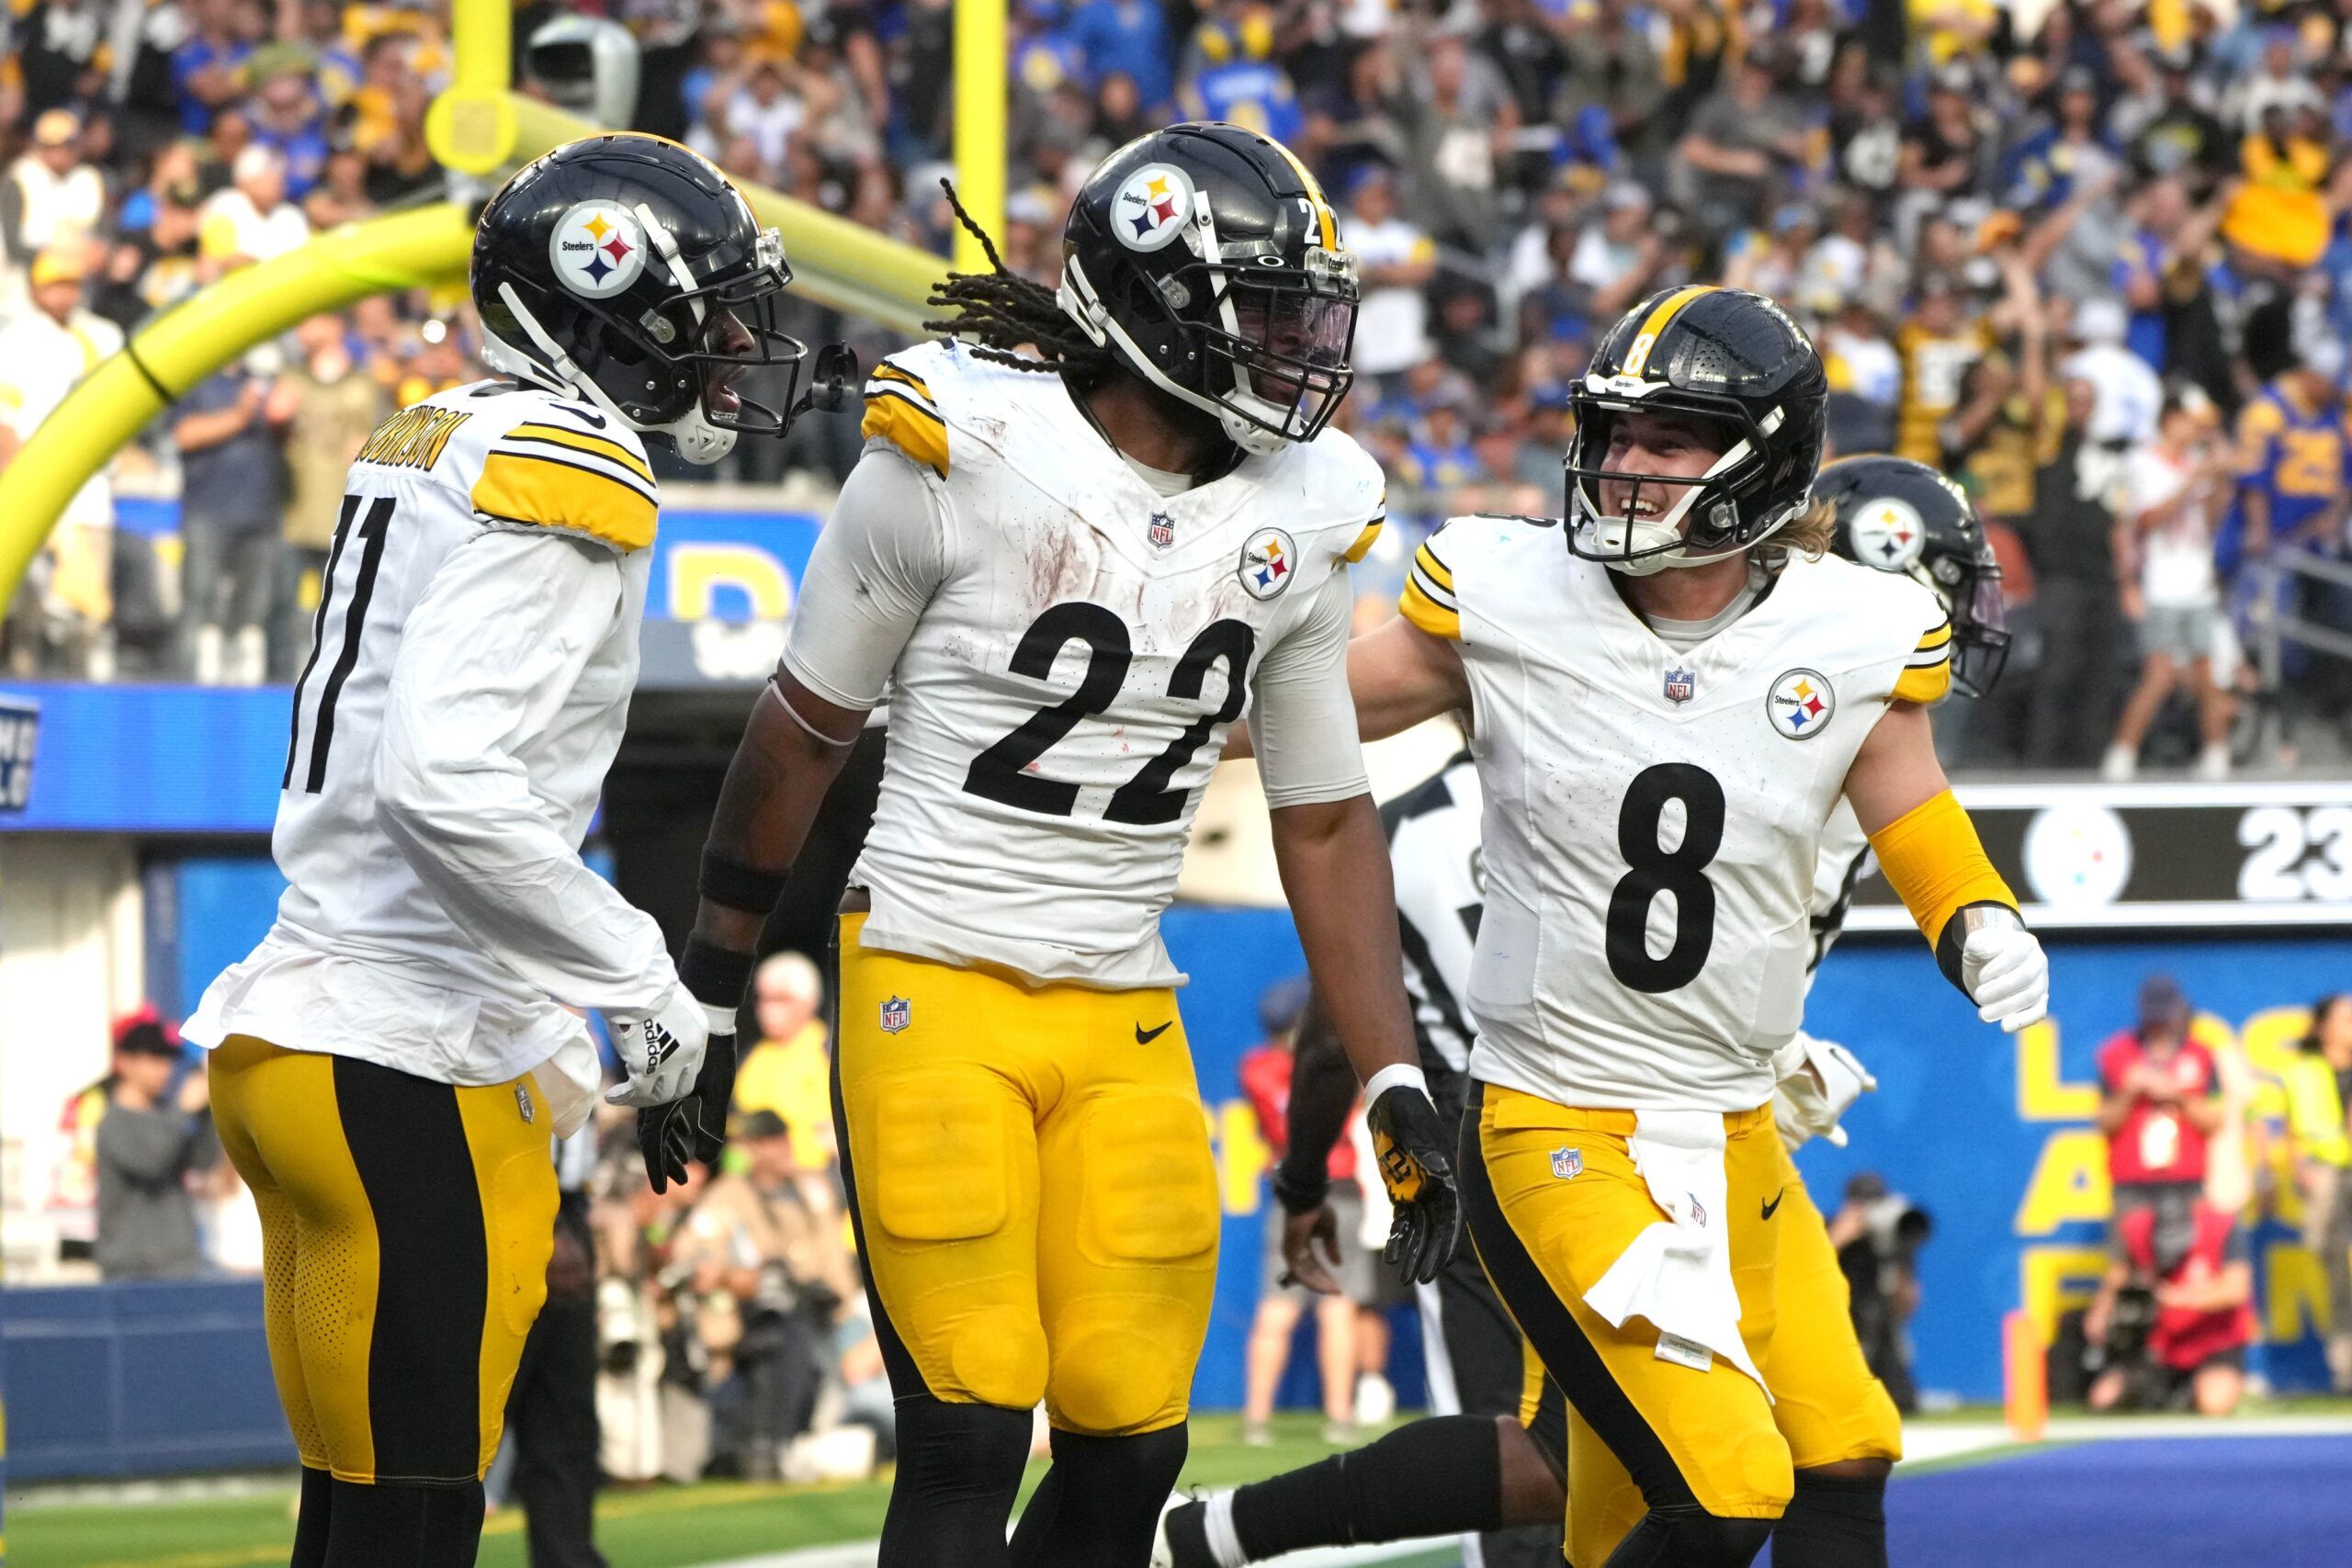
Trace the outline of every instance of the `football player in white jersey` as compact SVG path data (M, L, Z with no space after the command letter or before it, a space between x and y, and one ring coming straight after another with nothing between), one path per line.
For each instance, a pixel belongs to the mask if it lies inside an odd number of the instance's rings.
M1534 1363L1522 1368L1523 1345L1475 1258L1464 1253L1419 1293L1433 1414L1348 1455L1205 1498L1176 1503L1164 1519L1156 1568L1234 1568L1312 1546L1360 1544L1462 1531L1467 1568L1558 1562L1562 1554L1566 1427L1559 1387ZM1896 1411L1867 1364L1851 1327L1846 1285L1824 1222L1792 1165L1775 1202L1780 1237L1774 1293L1779 1319L1824 1325L1825 1332L1777 1341L1770 1375L1794 1465L1795 1495L1773 1534L1774 1561L1784 1568L1883 1568L1886 1559L1883 1489L1901 1444ZM1926 585L1952 615L1952 690L1979 697L1996 682L2008 648L1997 562L1964 492L1928 468L1902 458L1865 456L1827 466L1815 487L1815 501L1835 508L1835 554ZM1464 750L1436 775L1385 806L1409 992L1414 998L1424 1066L1442 1112L1461 1107L1470 1032L1461 1006L1484 897L1476 762ZM1321 1161L1342 1123L1354 1087L1308 1012L1291 1087L1289 1140L1274 1191L1292 1211L1290 1257L1300 1276L1317 1283L1313 1239L1323 1233ZM1844 1142L1839 1119L1873 1080L1849 1050L1800 1032L1776 1057L1774 1109L1783 1147L1792 1153L1815 1135ZM1870 847L1842 799L1822 838L1811 921L1814 970L1839 934ZM1622 1532L1645 1508L1631 1487L1597 1505L1620 1514Z
M1568 1556L1579 1564L1747 1563L1792 1495L1797 1414L1769 1394L1774 1360L1816 1353L1821 1325L1774 1319L1781 1149L1770 1108L1774 1056L1796 1033L1804 989L1813 885L1825 826L1842 795L1948 974L1987 1021L2021 1029L2046 1011L2048 963L1944 782L1925 709L1951 685L1951 618L1926 589L1827 556L1833 513L1810 496L1822 441L1825 376L1811 344L1775 304L1752 293L1691 286L1649 299L1610 329L1577 393L1566 529L1497 518L1459 518L1418 553L1397 620L1351 647L1349 675L1367 739L1467 707L1484 789L1487 900L1464 999L1478 1031L1460 1150L1465 1211L1485 1269L1570 1404ZM1632 1519L1609 1504L1631 1487L1641 1500Z
M508 1388L544 1292L558 1195L548 1141L585 1118L602 1076L578 1009L602 1012L628 1074L612 1098L639 1107L694 1103L707 1057L729 1078L731 1018L706 1012L681 984L656 924L585 866L577 852L627 721L659 500L643 442L666 439L695 462L715 461L742 432L781 433L790 414L749 402L733 387L745 367L797 365L803 349L773 325L787 276L780 243L720 172L689 151L650 137L609 135L563 146L517 173L481 213L470 278L497 378L429 397L380 426L354 462L317 613L316 643L298 684L273 850L289 885L266 941L209 988L186 1032L210 1051L211 1098L223 1144L254 1193L266 1234L266 1314L274 1374L303 1463L295 1568L459 1568L473 1562Z
M1415 1059L1379 822L1366 786L1344 674L1351 596L1345 575L1384 520L1378 466L1329 421L1348 388L1356 273L1320 188L1286 149L1238 126L1181 125L1137 139L1101 164L1073 203L1057 293L1005 272L952 276L937 294L961 336L889 356L867 383L866 446L813 555L779 671L761 696L722 794L703 866L703 903L684 967L705 999L731 1002L820 801L888 683L890 732L876 809L841 923L836 1112L875 1314L897 1395L900 1460L880 1553L886 1568L1013 1562L1140 1568L1184 1451L1189 1387L1210 1311L1220 1209L1210 1148L1159 921L1224 732L1247 712L1262 761L1279 863L1306 949L1359 1074L1398 1218L1390 1247L1409 1273L1434 1273L1457 1224L1443 1131ZM1042 1397L1056 1460L1007 1547L1005 1531Z

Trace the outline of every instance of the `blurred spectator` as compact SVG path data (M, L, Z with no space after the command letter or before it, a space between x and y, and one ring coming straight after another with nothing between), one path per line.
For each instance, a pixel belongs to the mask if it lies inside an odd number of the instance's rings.
M1654 207L1647 192L1636 184L1618 181L1603 192L1600 214L1583 226L1566 266L1567 278L1589 292L1587 314L1603 323L1626 310L1651 290L1668 253L1666 240L1653 225Z
M1374 164L1355 176L1344 236L1357 258L1362 291L1352 362L1360 377L1390 378L1423 361L1430 353L1426 290L1437 273L1436 246L1426 231L1396 216L1396 177L1391 170Z
M2329 1314L2324 1335L2326 1362L2335 1393L2352 1395L2352 1128L2347 1128L2347 1110L2352 1110L2352 996L2330 994L2312 1005L2310 1026L2283 1077L2294 1171L2302 1203L2302 1240L2322 1261L2327 1282Z
M204 1268L190 1180L218 1163L223 1153L209 1111L209 1080L201 1067L188 1068L176 1032L149 1008L124 1019L115 1028L111 1094L95 1138L98 1209L95 1257L107 1280L192 1277Z
M1702 231L1719 243L1743 228L1759 225L1772 206L1792 193L1792 177L1809 158L1800 111L1779 93L1770 62L1760 52L1747 55L1731 73L1728 83L1702 105L1679 145L1680 173L1689 184L1679 198L1694 215Z
M312 617L322 599L323 576L340 513L348 466L390 409L379 385L360 369L353 353L351 334L343 318L327 314L306 321L294 334L298 358L284 378L294 410L287 424L288 495L284 516L277 624L272 630L269 657L273 679L292 681L310 649Z
M2177 980L2157 973L2144 980L2139 991L2137 1025L2105 1041L2097 1056L2102 1097L2097 1122L2108 1143L2108 1163L2118 1224L2128 1213L2152 1205L2168 1190L2201 1191L2206 1178L2208 1141L2222 1124L2217 1066L2210 1051L2189 1034L2194 1011Z
M2047 768L2084 765L2098 754L2110 711L2123 627L2114 546L2117 464L2113 455L2087 439L2095 393L2088 381L2065 382L2064 423L2045 461L2035 473L2033 510L2021 521L2020 531L2034 571L2041 653L2034 674L2025 761Z
M209 198L200 211L199 254L222 270L277 257L300 247L310 238L309 220L288 198L287 158L274 147L256 142L239 151L232 165L231 186Z
M2244 1392L2245 1348L2254 1337L2252 1262L2245 1235L2228 1211L2205 1201L2194 1188L2179 1188L2117 1217L2115 1257L2084 1319L2084 1332L2100 1364L2087 1398L2093 1410L2188 1408L2207 1416L2233 1412Z
M1994 334L1955 274L1939 271L1924 274L1916 284L1916 307L1895 334L1894 344L1902 364L1902 390L1895 437L1895 454L1916 461L1941 467L1944 420L1961 407L1969 369L1994 346Z
M253 144L277 154L286 197L300 202L322 179L332 149L326 131L325 107L316 76L319 62L311 51L300 44L270 44L255 53L251 70Z
M831 1111L829 1032L820 1016L824 1000L823 981L815 963L797 951L770 954L756 969L752 987L757 1041L741 1062L736 1083L735 1111L747 1117L764 1111L773 1113L786 1125L799 1168L807 1172L830 1169L839 1156Z
M1334 1144L1326 1167L1331 1183L1327 1201L1335 1216L1338 1255L1330 1269L1341 1293L1319 1296L1292 1279L1282 1250L1288 1213L1278 1200L1263 1200L1263 1239L1258 1303L1246 1351L1242 1441L1252 1447L1272 1442L1270 1421L1299 1322L1310 1299L1314 1303L1327 1437L1344 1442L1354 1426L1357 1302L1373 1300L1372 1258L1358 1243L1363 1213L1355 1179L1356 1150L1344 1138ZM1238 1076L1272 1166L1277 1165L1287 1144L1289 1091L1296 1033L1308 998L1307 981L1301 976L1268 987L1258 1005L1263 1042L1242 1056Z
M113 671L112 602L113 504L108 477L103 470L85 482L67 503L7 615L5 637L9 672L110 679ZM88 249L70 242L42 251L28 269L32 308L0 330L0 470L12 464L20 446L89 371L122 346L119 329L84 306Z
M1917 1256L1933 1232L1929 1215L1901 1195L1890 1192L1883 1177L1866 1170L1849 1179L1840 1207L1828 1222L1827 1230L1848 1285L1853 1323L1870 1371L1884 1383L1899 1410L1908 1413L1917 1408L1917 1393L1911 1372L1911 1352L1905 1325L1921 1304Z
M2126 345L2131 322L2124 306L2113 298L2102 296L2077 302L2072 315L2071 336L2075 346L2058 365L2060 377L2085 380L2094 388L2094 405L2085 433L2087 440L2118 451L2154 442L2165 393L2154 367Z
M673 1260L692 1270L704 1295L699 1327L714 1370L711 1397L714 1460L723 1470L748 1479L773 1480L782 1476L786 1446L809 1427L827 1371L834 1362L831 1328L859 1287L841 1238L842 1216L827 1183L804 1181L785 1123L771 1111L747 1115L739 1137L745 1169L716 1177L687 1218Z
M13 279L40 253L55 245L82 246L102 240L108 229L111 193L105 173L83 159L81 118L71 109L54 107L40 115L33 124L29 148L10 164L0 184L0 265ZM22 295L12 292L0 295L0 314L21 308Z
M2126 468L2122 536L2137 560L2136 582L2127 566L2124 597L2128 617L2139 623L2142 671L2102 764L2103 777L2126 780L2137 771L2142 743L2163 705L2186 673L2198 708L2199 777L2219 780L2229 773L2230 694L2214 680L2214 650L2222 632L2220 589L2214 568L2213 523L2227 502L2236 465L2209 423L2210 406L2199 394L2194 403L2177 396L2165 402L2156 438L2132 454Z
M180 453L182 475L184 639L182 669L200 684L252 685L265 677L267 627L278 579L286 478L276 434L294 412L283 398L273 396L274 378L255 370L251 355L208 378L176 404L172 433Z

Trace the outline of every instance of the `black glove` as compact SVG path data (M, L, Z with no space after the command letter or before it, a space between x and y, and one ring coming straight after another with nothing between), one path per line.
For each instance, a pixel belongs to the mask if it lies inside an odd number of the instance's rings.
M673 1182L684 1183L689 1161L699 1161L714 1170L724 1148L736 1071L736 1042L733 1033L710 1035L702 1065L687 1094L677 1100L641 1109L638 1112L637 1137L651 1190L659 1195Z
M1432 1281L1452 1256L1458 1239L1461 1219L1459 1197L1446 1150L1448 1141L1437 1109L1424 1090L1408 1084L1396 1084L1382 1093L1365 1111L1380 1173L1395 1211L1391 1232L1383 1257L1410 1282Z

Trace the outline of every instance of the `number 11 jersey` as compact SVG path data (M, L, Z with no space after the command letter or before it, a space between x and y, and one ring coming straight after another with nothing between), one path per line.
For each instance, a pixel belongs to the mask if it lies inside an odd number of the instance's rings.
M1466 991L1477 1032L1472 1076L1570 1107L1739 1111L1766 1104L1774 1088L1769 1058L1799 1027L1812 945L1810 913L1822 835L1863 739L1893 701L1933 702L1949 686L1950 626L1935 598L1917 584L1833 558L1792 558L1747 614L1692 649L1659 639L1619 595L1605 566L1573 556L1555 525L1482 516L1455 519L1417 553L1400 608L1416 626L1456 643L1474 694L1474 751L1483 785L1487 895Z
M852 882L872 895L861 945L956 964L999 966L1032 981L1128 990L1182 984L1158 934L1199 799L1230 724L1249 714L1272 806L1342 800L1367 790L1343 671L1351 602L1344 566L1371 547L1383 517L1378 466L1341 432L1241 461L1222 478L1170 494L1128 463L1092 425L1059 377L993 364L954 344L933 342L879 364L865 392L867 446L811 557L783 661L786 671L822 700L858 710L889 696L889 744L874 822Z

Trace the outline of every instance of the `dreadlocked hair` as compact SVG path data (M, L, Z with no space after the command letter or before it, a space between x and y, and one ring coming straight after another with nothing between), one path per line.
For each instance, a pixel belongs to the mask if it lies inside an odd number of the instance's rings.
M978 242L993 270L985 274L952 272L934 285L926 303L956 311L952 316L924 321L923 329L967 340L977 356L1024 371L1066 374L1082 381L1091 380L1114 363L1114 352L1090 339L1061 308L1055 290L1008 269L990 237L978 226L960 202L951 180L942 178L941 186L960 225ZM1035 355L1019 352L1025 346L1038 351Z

